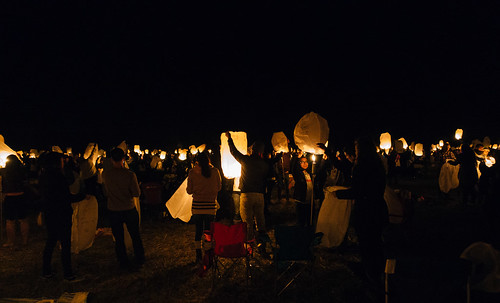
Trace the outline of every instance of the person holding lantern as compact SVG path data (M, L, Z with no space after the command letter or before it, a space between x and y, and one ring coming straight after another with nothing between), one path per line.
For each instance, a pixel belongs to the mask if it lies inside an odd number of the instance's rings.
M257 241L259 253L267 258L266 246L265 243L268 238L266 230L264 209L265 205L264 197L266 186L266 181L269 170L269 164L263 157L265 147L263 143L258 141L252 144L249 149L249 155L243 155L236 147L229 132L226 132L229 148L232 155L241 165L241 174L239 187L241 191L240 200L240 214L243 222L247 222L247 237L250 241L255 238L254 231L254 220L258 234Z
M205 229L210 229L210 223L214 221L217 209L216 201L218 192L221 190L222 185L220 172L216 167L212 166L207 152L203 152L196 155L195 165L189 172L187 180L187 186L186 190L188 194L193 196L192 210L193 220L195 223L195 238L196 260L197 265L202 261L201 238Z
M365 272L365 277L369 283L373 283L377 286L381 286L385 263L384 247L382 240L382 233L389 223L388 209L384 196L386 184L386 177L384 165L376 150L374 143L369 138L361 137L355 141L355 149L356 157L352 171L352 175L351 188L344 190L339 190L335 192L338 199L354 199L355 201L351 217L353 227L355 228L358 238L362 262Z

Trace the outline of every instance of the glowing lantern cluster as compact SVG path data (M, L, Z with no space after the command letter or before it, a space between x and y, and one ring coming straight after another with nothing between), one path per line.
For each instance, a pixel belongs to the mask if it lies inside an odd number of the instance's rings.
M241 166L239 162L232 156L230 152L227 138L225 133L221 133L221 165L224 176L229 179L236 178L241 176ZM237 150L243 154L247 154L247 137L245 132L230 132L233 141Z

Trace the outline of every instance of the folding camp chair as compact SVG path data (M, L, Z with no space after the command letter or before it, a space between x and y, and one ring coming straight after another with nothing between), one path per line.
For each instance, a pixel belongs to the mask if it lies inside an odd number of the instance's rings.
M320 244L323 233L315 233L313 227L309 226L304 227L298 226L289 226L279 225L274 228L276 242L276 246L273 250L273 260L275 267L275 292L278 297L307 269L311 269L312 274L315 256L313 248ZM285 286L278 287L281 282ZM296 271L292 272L293 268Z
M218 222L213 222L211 225L211 231L213 250L213 287L217 278L221 278L224 276L228 276L232 271L235 275L238 274L234 270L238 264L244 261L245 269L245 276L247 287L251 278L250 267L250 260L252 255L252 251L251 247L247 241L247 226L245 222L228 225Z

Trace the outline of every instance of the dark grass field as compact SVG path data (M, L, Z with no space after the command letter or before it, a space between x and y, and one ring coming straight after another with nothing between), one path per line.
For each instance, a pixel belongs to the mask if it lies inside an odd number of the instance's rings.
M12 249L0 248L0 298L58 299L65 292L89 292L88 302L354 302L384 302L384 294L374 290L366 285L359 276L360 261L355 240L348 240L338 249L316 247L313 271L306 271L279 297L275 297L275 268L271 262L255 254L251 262L252 276L250 283L246 286L242 265L226 277L213 281L211 272L202 278L198 274L198 268L194 263L195 256L192 241L194 237L194 225L170 218L153 220L144 216L141 228L147 262L139 271L127 271L119 268L115 259L112 236L106 235L97 237L92 247L73 256L74 268L78 278L75 282L65 282L62 278L59 250L54 253L53 262L57 275L48 281L40 278L42 254L45 231L33 222L29 246ZM414 204L414 216L409 224L394 227L391 234L391 253L396 259L396 270L389 280L390 302L465 302L465 268L458 255L472 242L484 240L485 225L481 205L463 207L459 201L459 192L455 190L444 196L439 193L436 168L428 167L420 170L416 177L399 179L397 188L411 190ZM272 229L274 224L291 223L294 208L292 203L279 202L275 199L270 208L268 223L270 238L274 240Z

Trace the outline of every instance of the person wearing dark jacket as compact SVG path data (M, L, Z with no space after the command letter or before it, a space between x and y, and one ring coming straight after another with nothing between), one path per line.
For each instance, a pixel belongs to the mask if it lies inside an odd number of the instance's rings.
M264 197L266 186L266 180L269 170L269 163L263 158L264 148L264 144L260 142L255 142L250 148L250 155L244 155L240 152L236 148L229 132L226 132L229 147L232 155L241 165L241 174L239 187L241 191L240 202L240 214L243 222L247 222L247 236L249 240L254 239L254 219L259 236L256 240L261 244L261 240L267 238L264 210L265 204ZM259 245L260 250L263 254L265 246Z
M352 216L352 224L356 231L358 238L362 262L365 272L365 277L368 281L377 283L380 287L381 278L384 271L385 261L382 233L389 223L388 210L384 197L384 193L386 185L386 176L384 166L373 142L368 138L363 137L355 141L355 149L356 157L352 172L352 185L349 189L336 191L336 196L340 199L355 199Z
M294 186L293 197L296 202L296 206L297 226L309 226L311 222L310 218L311 216L311 206L313 195L313 189L312 174L309 170L309 165L307 157L301 156L293 159L292 164L292 173L295 184Z
M53 274L51 266L52 255L57 241L60 241L62 249L61 252L61 257L64 273L64 279L70 281L75 279L71 263L71 234L73 209L70 203L79 202L87 197L83 193L74 195L70 192L68 179L64 174L64 161L62 153L51 152L43 156L43 166L39 181L41 195L43 202L43 208L45 223L47 230L47 237L43 254L43 270L42 275L46 278L51 278Z

